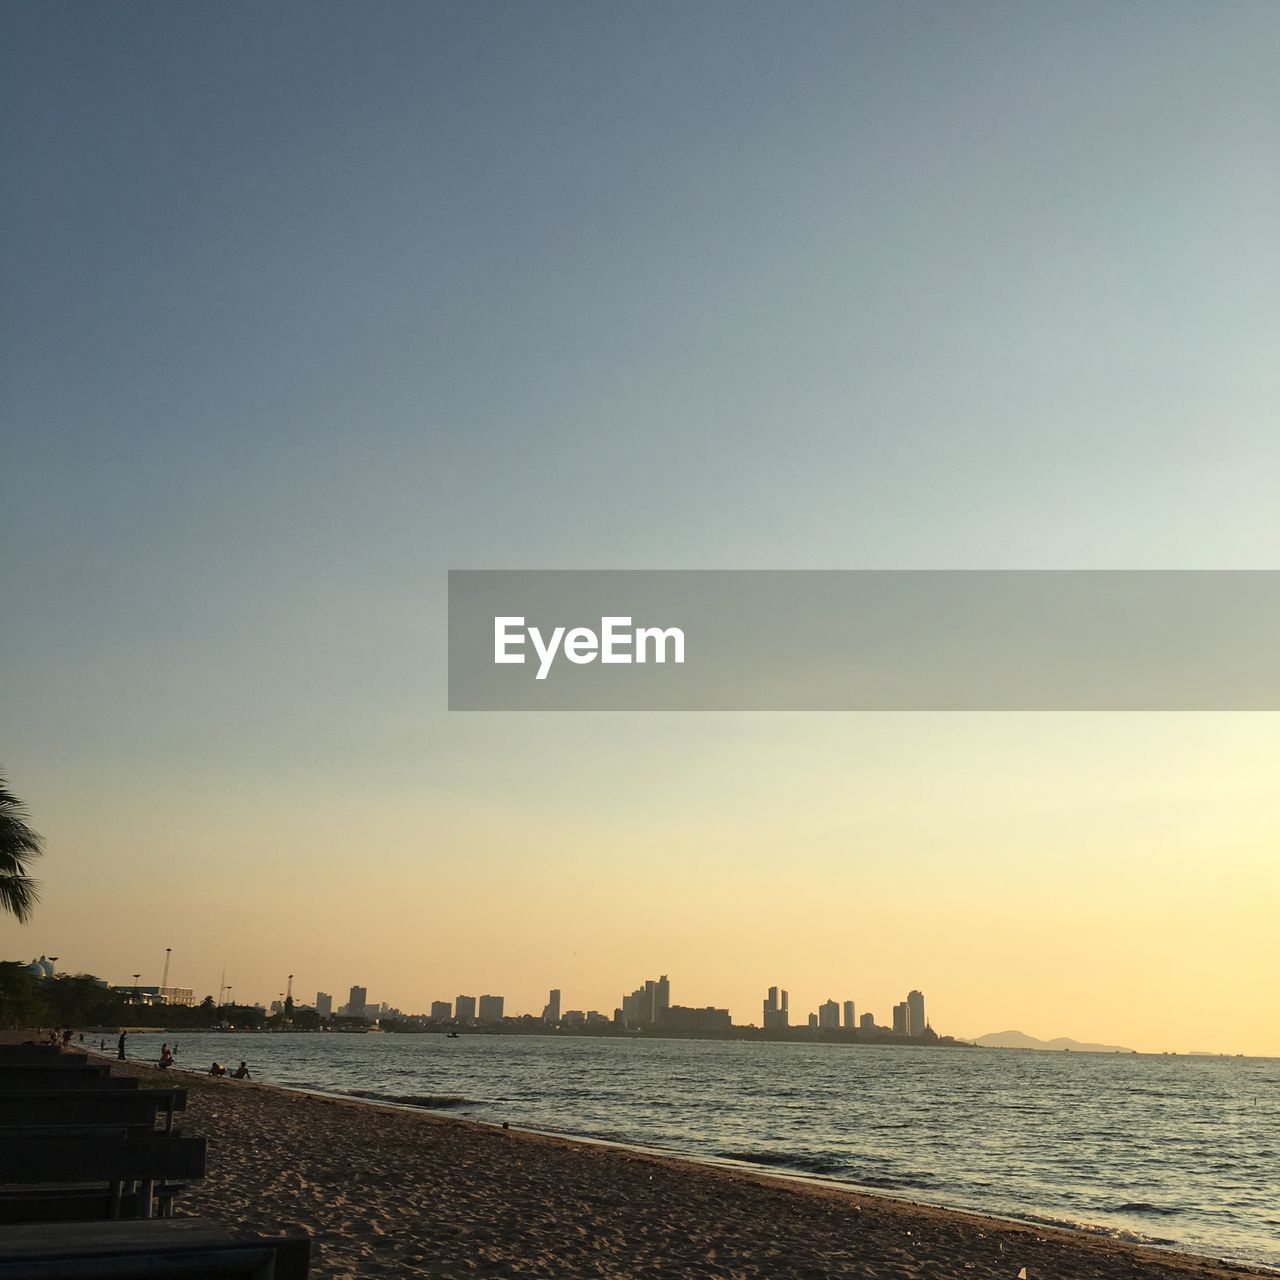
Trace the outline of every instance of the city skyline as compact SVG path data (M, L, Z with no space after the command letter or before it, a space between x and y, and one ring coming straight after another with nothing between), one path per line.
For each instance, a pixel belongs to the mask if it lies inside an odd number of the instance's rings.
M387 1000L370 1001L368 985L351 984L346 1001L335 1007L333 994L317 988L314 1003L296 1002L296 1008L312 1008L321 1016L364 1018L368 1009L374 1010L371 1020L380 1016L378 1010L388 1010L396 1016L423 1017L473 1022L498 1022L507 1017L537 1017L552 1024L573 1013L600 1013L631 1028L659 1026L665 1012L677 1007L685 1012L732 1012L713 1005L678 1006L672 1004L670 979L665 973L657 979L647 979L636 990L619 998L612 1007L562 1011L562 988L550 988L540 1015L531 1010L505 1008L505 995L460 993L451 1000L422 999L420 1009L400 1009ZM195 987L159 986L141 981L142 971L122 983L93 974L124 993L133 992L151 998L167 992L170 998L159 1003L199 1003ZM232 1000L234 985L227 983L224 971L215 1002L216 1007L254 1007L276 1011L284 1008L285 991L279 992L275 1000L247 997ZM836 1028L853 1029L854 1001L826 1000L809 1015L808 1026L829 1026L819 1020L824 1009L837 1008ZM42 955L31 962L28 968L44 977L54 977L57 958ZM765 1016L758 1024L734 1018L733 1026L770 1028L769 1003L779 989L771 986L765 1000ZM919 997L919 1015L908 1034L916 1034L927 1025L923 1015L923 995L914 989L908 998ZM788 1022L785 1017L773 1027L797 1029L803 1024ZM166 978L174 949L165 948ZM788 1011L788 991L781 991L783 1015ZM291 1000L294 975L289 974L287 990ZM70 975L72 970L61 969L56 976ZM872 1026L891 1027L889 1020ZM841 1006L844 1010L843 1024L838 1017Z
M764 995L760 1022L734 1018L727 1007L678 1005L672 1001L669 975L646 980L633 991L620 997L612 1012L597 1008L562 1009L562 989L551 988L540 1013L508 1006L504 994L458 995L452 1000L423 1000L420 1007L400 1008L385 1000L369 1000L367 986L351 984L346 1002L335 1008L333 994L318 989L313 1003L292 999L293 974L277 1000L234 999L224 973L214 1008L256 1009L267 1015L314 1014L323 1022L335 1018L376 1024L387 1019L403 1024L403 1029L422 1029L424 1024L480 1028L545 1026L550 1029L637 1032L647 1031L676 1036L717 1036L739 1031L790 1034L852 1033L852 1039L883 1043L885 1034L908 1039L966 1043L985 1037L1040 1040L1040 1047L1051 1047L1048 1039L1021 1032L937 1033L926 1013L924 993L916 988L891 1007L889 1017L879 1022L872 1010L861 1008L855 1000L827 998L801 1021L790 1021L790 991L773 984ZM158 1003L191 1006L200 1002L194 988L145 984L140 971L124 983L101 982L149 1006ZM55 968L58 958L40 955L24 967L39 979L76 975ZM1077 1037L1052 1037L1082 1050L1093 1047ZM1133 1051L1129 1047L1101 1046L1106 1052ZM165 948L166 977L174 948ZM1210 1051L1186 1050L1193 1055ZM1146 1049L1138 1052L1172 1052Z

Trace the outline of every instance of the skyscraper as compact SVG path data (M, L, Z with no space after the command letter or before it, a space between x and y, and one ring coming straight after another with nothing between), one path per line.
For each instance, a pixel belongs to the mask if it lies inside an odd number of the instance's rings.
M549 993L549 999L543 1011L543 1021L552 1025L558 1024L561 1017L561 989L551 989Z
M472 996L458 995L455 1002L455 1018L460 1023L467 1023L474 1022L476 1018L476 998Z
M331 994L322 992L317 992L316 1001L316 1010L318 1014L322 1019L326 1019L332 1016L333 1008L333 998Z
M821 1029L838 1029L840 1022L840 1007L834 999L830 999L818 1007L817 1024Z
M904 1035L908 1034L907 1025L907 1005L905 1001L893 1006L893 1019L892 1028L895 1034Z
M907 997L907 1034L914 1037L921 1037L927 1028L923 993L918 990L912 990Z
M359 986L354 986L350 989L347 1007L347 1015L351 1017L364 1018L367 1000L367 989Z
M452 1016L452 1007L449 1001L433 1001L430 1006L430 1017L435 1021L442 1022L446 1022L450 1020Z
M623 999L622 1006L624 1024L631 1027L657 1026L670 1006L670 986L668 977L663 975L657 980L649 980Z
M778 986L768 988L768 994L763 1006L763 1026L765 1030L786 1030L789 1026L788 994L786 990L779 991Z
M478 1020L483 1023L498 1023L502 1021L504 1008L504 996L482 995L479 999Z
M845 1030L851 1030L855 1029L855 1003L851 1000L845 1000L843 1006L843 1026Z
M861 1031L873 1031L876 1027L874 1016L871 1012L865 1012L860 1016L859 1023L859 1027Z

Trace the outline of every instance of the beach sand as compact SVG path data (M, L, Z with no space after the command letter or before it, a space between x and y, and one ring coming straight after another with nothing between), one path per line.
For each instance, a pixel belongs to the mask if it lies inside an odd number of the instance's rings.
M209 1137L209 1175L179 1198L180 1212L266 1232L297 1224L312 1232L319 1252L312 1273L321 1277L557 1277L946 1278L1056 1280L1131 1280L1135 1277L1237 1277L1268 1273L1132 1245L1089 1234L1034 1227L845 1191L355 1101L336 1100L264 1086L118 1064L116 1070L191 1089L182 1131Z

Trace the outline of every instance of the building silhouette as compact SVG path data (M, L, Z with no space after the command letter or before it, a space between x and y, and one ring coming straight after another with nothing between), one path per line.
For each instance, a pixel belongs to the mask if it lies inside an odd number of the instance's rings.
M659 1024L664 1029L689 1033L705 1033L728 1032L732 1027L730 1011L713 1007L697 1008L670 1006L662 1015Z
M332 1017L333 1007L333 998L331 994L322 992L317 992L315 1005L317 1013L323 1020Z
M623 1022L625 1026L635 1028L656 1026L660 1023L670 1006L670 986L668 977L663 975L657 980L648 980L628 996L624 996L622 1004Z
M854 1030L856 1025L855 1018L855 1003L851 1000L846 1000L843 1004L843 1028L850 1031Z
M476 1021L476 998L472 996L458 995L455 1002L455 1018L460 1023L470 1023Z
M892 1029L895 1034L904 1036L908 1034L908 1018L907 1005L905 1001L893 1006L893 1014Z
M542 1018L544 1022L552 1025L559 1024L561 1017L561 989L550 989L548 1002L544 1007Z
M446 1001L433 1001L430 1006L430 1016L433 1021L444 1022L451 1020L452 1014L452 1005Z
M768 989L768 994L763 1006L763 1026L765 1030L786 1030L789 1026L789 993L784 989L780 991L778 987L774 986Z
M350 990L346 1010L346 1015L355 1018L365 1018L367 999L367 989L359 986L353 986Z
M923 1036L927 1027L923 994L918 990L912 990L909 994L906 1001L907 1017L907 1034L914 1037Z
M834 999L830 999L819 1006L817 1017L817 1026L822 1029L839 1029L840 1021L840 1007Z
M503 1020L504 996L483 995L479 998L478 1015L478 1020L483 1023L499 1023Z
M859 1028L863 1031L874 1031L876 1027L874 1016L871 1012L864 1012L859 1019Z

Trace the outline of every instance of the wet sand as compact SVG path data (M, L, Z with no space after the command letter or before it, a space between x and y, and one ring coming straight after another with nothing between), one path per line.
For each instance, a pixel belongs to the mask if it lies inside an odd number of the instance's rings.
M1134 1245L1091 1234L1040 1228L841 1190L361 1102L328 1099L266 1086L116 1063L116 1069L191 1089L182 1130L209 1136L209 1172L179 1199L180 1211L266 1232L296 1223L312 1233L319 1253L312 1274L322 1277L628 1277L819 1278L1015 1280L1024 1269L1027 1280L1132 1280L1136 1277L1236 1277L1274 1273Z

